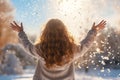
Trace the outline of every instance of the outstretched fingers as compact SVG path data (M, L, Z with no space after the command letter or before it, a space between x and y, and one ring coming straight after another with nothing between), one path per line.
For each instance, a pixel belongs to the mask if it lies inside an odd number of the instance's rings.
M103 20L99 23L99 25L103 25L107 23L105 22L107 21Z
M105 26L106 25L106 21L104 21L101 25L101 26Z
M105 26L106 22L106 21L104 21L103 23Z
M21 27L23 30L23 23L21 21Z
M17 30L15 25L13 23L9 23L12 25L10 27L14 30L16 31Z
M94 21L93 26L95 26L95 22Z
M14 28L12 29L16 28L16 25L12 23L10 23L12 28Z
M11 27L15 27L16 26L12 23L10 23L11 25Z
M20 27L15 21L13 21L14 25Z
M14 20L13 23L9 23L11 24L11 28L16 31L18 32L23 31L23 24L21 22L21 25L18 25Z

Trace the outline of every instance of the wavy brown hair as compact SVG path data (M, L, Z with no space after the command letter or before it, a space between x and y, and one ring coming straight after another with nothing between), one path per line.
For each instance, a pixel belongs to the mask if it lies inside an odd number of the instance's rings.
M42 50L37 52L39 52L38 54L42 57L43 57L46 63L45 65L49 68L50 68L56 65L61 66L69 62L70 62L70 61L73 57L73 52L74 54L73 50L74 40L69 34L66 28L66 27L62 21L58 19L52 19L48 21L44 29L40 38L40 42L36 44L36 47L40 49L38 50Z

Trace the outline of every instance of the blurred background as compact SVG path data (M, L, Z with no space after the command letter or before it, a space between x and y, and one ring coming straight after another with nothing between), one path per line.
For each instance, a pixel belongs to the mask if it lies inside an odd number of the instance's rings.
M52 18L58 18L62 20L67 26L68 30L75 39L76 43L79 44L79 43L86 35L86 34L90 29L93 23L94 22L98 23L99 22L103 19L107 21L107 23L106 28L97 35L97 39L95 40L93 45L87 53L82 57L76 61L75 60L75 65L76 69L75 72L75 76L76 80L120 80L120 0L0 0L0 80L32 80L32 79L37 61L36 58L32 57L28 52L26 52L18 40L18 37L16 32L12 31L10 27L10 23L14 20L18 22L18 23L23 22L24 28L24 30L27 34L30 40L34 43L40 35L43 27L48 20Z

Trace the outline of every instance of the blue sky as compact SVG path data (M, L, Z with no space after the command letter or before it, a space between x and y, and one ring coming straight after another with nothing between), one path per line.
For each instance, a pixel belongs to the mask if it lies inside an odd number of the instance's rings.
M15 20L19 22L23 22L24 26L26 32L31 34L34 33L32 34L37 33L38 33L41 25L44 23L47 17L47 7L46 9L47 5L47 0L11 0L12 3L15 9Z

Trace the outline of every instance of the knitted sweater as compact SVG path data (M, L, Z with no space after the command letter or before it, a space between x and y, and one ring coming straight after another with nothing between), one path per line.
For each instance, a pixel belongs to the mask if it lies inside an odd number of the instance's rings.
M81 41L80 45L77 45L76 50L78 50L74 53L74 57L72 61L67 64L66 64L63 66L58 66L53 69L49 69L45 66L45 62L43 58L37 54L35 47L29 40L27 36L24 31L19 32L19 34L18 34L20 42L21 42L26 50L30 52L30 54L38 58L38 62L35 73L33 79L34 80L75 80L74 75L74 60L78 59L79 57L84 55L84 54L90 47L94 40L96 36L96 33L98 33L94 30L90 30L87 35L86 38Z

